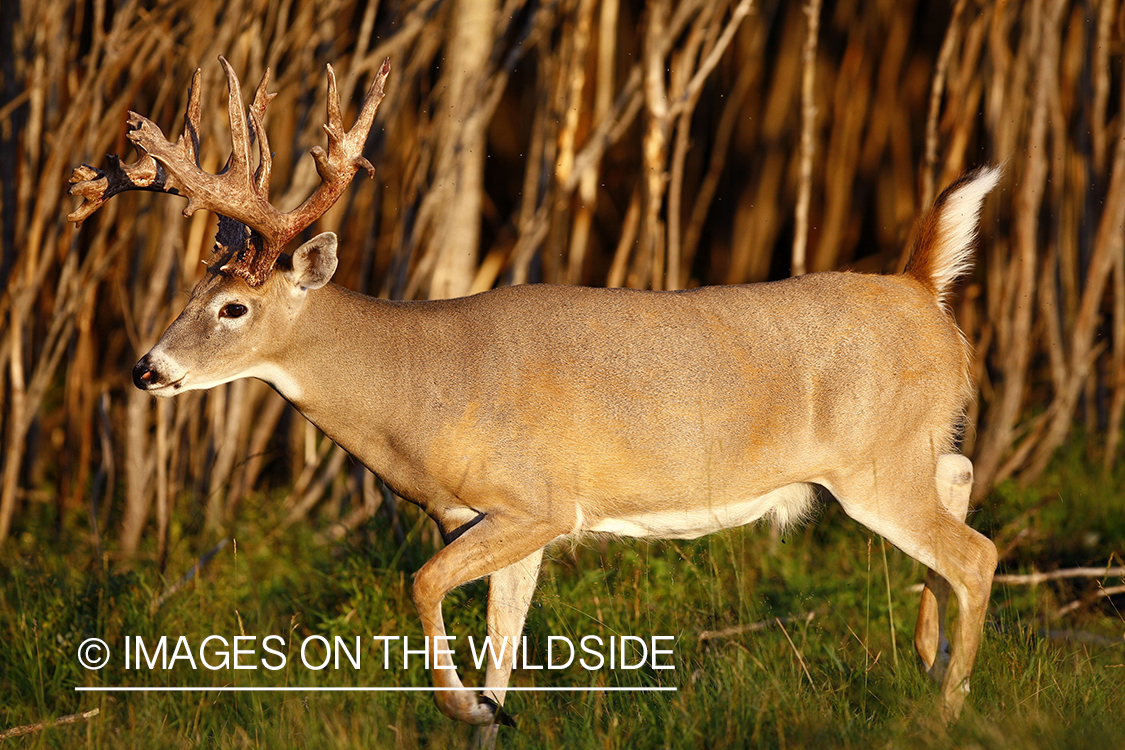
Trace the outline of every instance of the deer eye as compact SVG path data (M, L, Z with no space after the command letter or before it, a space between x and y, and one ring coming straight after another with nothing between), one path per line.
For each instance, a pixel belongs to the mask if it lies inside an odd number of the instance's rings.
M219 316L221 318L238 318L244 315L248 310L246 306L238 303L230 303L223 306L220 311Z

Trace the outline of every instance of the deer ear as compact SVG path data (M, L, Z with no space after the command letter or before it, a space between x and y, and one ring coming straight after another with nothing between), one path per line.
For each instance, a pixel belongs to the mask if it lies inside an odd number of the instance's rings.
M299 247L292 255L292 267L288 272L288 277L294 285L306 290L319 289L329 282L337 266L337 236L331 232L326 232L316 236Z

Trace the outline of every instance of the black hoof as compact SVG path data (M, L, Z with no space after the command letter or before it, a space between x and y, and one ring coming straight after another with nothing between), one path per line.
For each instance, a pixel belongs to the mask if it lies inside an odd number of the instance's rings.
M498 704L491 698L481 695L480 701L486 704L492 709L493 715L493 721L492 723L511 727L515 730L516 726L514 718L510 715Z

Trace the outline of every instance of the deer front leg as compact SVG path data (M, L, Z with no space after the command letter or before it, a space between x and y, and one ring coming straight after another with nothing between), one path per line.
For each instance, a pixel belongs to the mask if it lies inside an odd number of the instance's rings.
M512 669L516 645L522 633L527 612L534 594L543 553L542 548L519 562L490 574L487 616L489 636L492 644L507 644L507 650L488 657L485 685L485 697L490 698L499 706L503 706L507 687ZM494 748L498 727L496 722L482 727L478 730L477 746L483 748Z
M915 648L922 660L927 674L939 684L943 681L950 656L950 646L945 634L946 611L951 589L947 581L930 569L922 594L915 634ZM973 465L967 457L956 454L947 454L939 457L935 477L939 499L953 517L964 523L968 511L973 480Z
M435 700L442 713L453 719L476 725L490 725L496 721L511 667L495 669L490 663L486 676L486 686L497 699L464 691L450 654L452 648L444 627L441 605L444 596L454 588L489 574L496 576L489 588L499 583L500 593L489 596L489 632L493 635L495 604L500 613L495 625L500 635L518 636L533 591L543 547L571 529L565 525L527 517L516 518L500 513L490 513L482 520L432 558L416 575L413 588L413 597L421 619L435 687Z

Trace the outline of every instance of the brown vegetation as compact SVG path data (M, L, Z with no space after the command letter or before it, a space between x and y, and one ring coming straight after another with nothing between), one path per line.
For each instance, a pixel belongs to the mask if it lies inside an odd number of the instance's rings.
M1108 466L1120 456L1125 387L1125 13L1119 0L925 3L893 0L804 4L742 0L618 0L353 2L22 0L0 8L0 543L14 532L45 539L44 522L86 512L96 537L111 537L130 555L146 530L155 534L161 556L174 518L190 525L198 497L213 528L229 520L252 487L292 485L289 519L301 518L325 498L363 497L352 512L333 502L329 514L354 523L379 504L377 486L259 382L243 382L158 403L131 386L129 370L180 308L210 249L214 219L201 212L184 221L182 201L144 194L121 195L78 229L63 220L76 203L64 193L70 170L83 161L102 167L107 152L134 158L125 138L127 109L145 114L169 133L178 132L193 70L203 68L203 169L218 171L229 149L221 53L248 83L270 66L277 96L265 121L275 160L275 205L286 211L305 198L319 181L307 148L322 143L326 61L336 68L348 123L383 58L393 59L387 94L365 153L377 169L374 181L359 179L313 231L336 230L344 248L336 281L352 289L399 298L448 296L530 281L667 288L766 280L801 268L883 270L899 267L918 209L959 172L990 161L1006 163L1005 187L987 204L977 270L954 304L958 318L977 350L978 401L969 417L965 449L976 461L978 493L1007 476L1032 481L1078 421L1091 450Z

